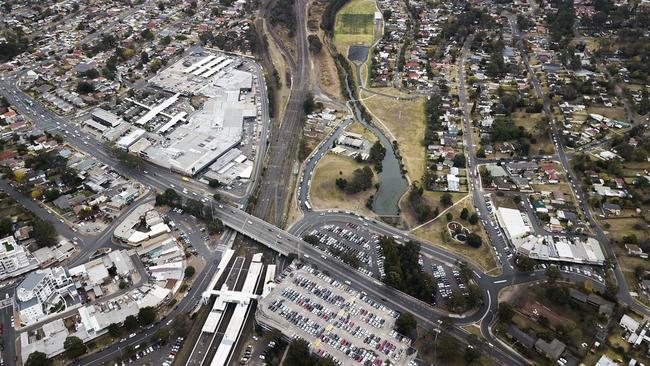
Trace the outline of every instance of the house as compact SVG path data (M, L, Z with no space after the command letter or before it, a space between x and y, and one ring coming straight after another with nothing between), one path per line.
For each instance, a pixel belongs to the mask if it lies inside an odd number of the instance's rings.
M620 365L616 362L615 362L605 355L603 354L600 359L599 359L595 365L596 366L617 366Z
M566 345L560 341L555 338L549 343L544 340L540 338L535 342L534 348L541 354L554 361L556 361L561 356L565 349Z
M638 245L634 244L625 244L625 248L627 249L629 257L630 256L635 256L643 258L648 258L648 254L643 252L643 251Z
M448 191L452 191L456 192L460 191L460 180L458 176L451 174L447 174L447 180L448 188L447 186Z
M619 325L627 332L634 333L639 329L640 323L632 318L626 314L624 314L619 321Z
M511 324L508 329L508 334L517 342L523 347L527 349L532 349L535 344L535 339L526 333L521 330L513 324Z
M610 213L618 216L619 215L621 214L621 209L620 205L611 203L604 203L602 206L603 211L605 214Z

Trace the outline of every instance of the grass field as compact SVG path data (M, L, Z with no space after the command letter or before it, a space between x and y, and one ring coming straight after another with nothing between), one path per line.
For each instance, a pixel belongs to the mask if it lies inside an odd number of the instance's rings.
M468 208L470 214L474 211L470 200L467 199L447 211L453 214L453 220L459 221L470 230L480 235L483 240L483 245L478 248L473 248L467 245L461 244L454 241L450 238L446 227L447 221L444 216L414 231L414 235L434 245L442 247L454 253L464 257L467 261L475 264L485 271L489 275L497 275L501 274L501 269L497 264L494 253L487 239L487 235L480 224L474 225L469 224L467 221L460 219L460 214L463 208ZM465 195L453 194L454 203ZM425 194L425 199L435 206L439 201L429 200ZM436 197L443 194L440 192L425 192L428 193L435 193ZM444 210L441 205L440 210Z
M376 10L376 5L374 0L352 0L341 9L337 15L335 24L334 41L339 52L346 52L347 46L355 44L370 45L373 43L375 37L374 26L374 14Z
M355 160L330 153L328 153L319 162L314 172L310 194L311 203L315 209L341 209L354 211L365 215L374 216L372 212L365 207L368 197L375 193L375 189L371 188L366 191L355 194L348 194L336 187L335 182L336 178L341 177L350 180L355 169L363 168L364 164L358 163ZM373 182L379 181L376 174Z
M425 150L422 144L426 127L425 122L424 107L425 99L421 98L412 100L398 100L389 97L362 92L360 96L370 113L387 128L397 141L400 152L409 177L412 181L416 180L421 181L424 171L426 161Z

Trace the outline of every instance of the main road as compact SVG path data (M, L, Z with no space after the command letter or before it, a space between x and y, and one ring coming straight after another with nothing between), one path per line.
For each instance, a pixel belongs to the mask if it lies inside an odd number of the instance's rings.
M510 14L508 17L513 36L513 41L515 41L523 57L522 58L538 98L542 98L544 102L543 111L550 122L551 129L550 130L559 159L566 173L571 186L572 191L578 202L584 216L589 223L595 235L595 237L603 246L608 257L615 260L616 256L612 244L592 215L584 189L580 180L576 178L566 153L564 149L562 136L558 127L558 122L552 110L551 102L547 94L544 93L536 74L530 65L528 61L526 50L523 44L521 33L519 29L514 15ZM614 264L613 270L618 288L618 296L619 301L626 303L631 309L646 316L650 316L650 309L642 305L631 296L626 280L619 266Z

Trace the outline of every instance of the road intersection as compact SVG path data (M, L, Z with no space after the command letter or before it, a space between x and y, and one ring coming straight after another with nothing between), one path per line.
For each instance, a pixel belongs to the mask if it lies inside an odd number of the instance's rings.
M351 212L337 211L315 211L308 209L309 195L309 181L319 159L329 148L332 140L338 137L346 125L339 126L316 151L304 166L303 177L298 189L298 203L305 216L285 231L275 226L283 215L285 191L274 204L270 198L286 189L285 182L293 162L280 147L272 142L268 152L270 161L264 182L258 181L265 154L261 149L256 166L256 182L262 185L259 206L256 213L270 219L270 223L234 207L213 202L212 195L215 191L208 187L194 182L187 183L167 170L147 163L136 168L126 168L106 150L102 143L86 135L68 118L57 116L18 88L12 76L5 76L0 82L0 91L19 112L33 120L39 128L49 131L64 131L66 142L78 149L87 152L126 176L143 183L153 190L164 190L171 187L186 187L189 193L179 193L186 198L207 199L217 216L232 230L226 235L229 239L238 232L283 254L297 253L304 261L310 262L334 276L348 279L358 290L363 291L395 309L412 313L422 325L431 330L440 328L440 321L449 322L447 332L467 343L468 334L461 326L479 325L485 341L477 345L503 364L516 365L529 363L526 359L498 342L489 329L496 316L499 291L511 285L545 280L544 270L527 273L518 272L507 260L503 260L502 275L495 277L486 276L477 266L469 264L476 276L475 280L483 291L485 301L477 311L463 315L451 315L389 287L377 280L354 270L341 262L325 259L319 250L302 241L300 236L310 229L330 223L364 222L375 233L407 240L419 240L408 233L381 222ZM188 311L200 296L207 279L214 274L219 252L214 252L205 269L197 275L194 285L187 294L161 322L130 339L120 342L80 360L80 364L98 365L121 354L125 347L147 339L168 320L180 313ZM471 127L464 80L464 56L459 61L459 92L463 110L464 134L472 199L483 219L489 215L478 181L478 165L487 161L476 157L472 147ZM113 245L110 238L118 219L100 235L85 236L73 231L50 212L26 197L17 195L13 198L40 215L52 217L58 231L66 237L78 237L82 253L71 262L77 264L87 260L88 256L99 248ZM609 241L592 216L579 183L572 172L547 98L545 98L544 111L551 121L551 133L556 145L557 158L569 176L572 188L586 217L594 229L596 237L603 245L608 254L613 257L613 251ZM302 111L302 98L307 87L307 57L305 34L299 31L299 58L294 67L295 73L292 97L285 121L299 121ZM632 298L619 268L615 268L620 300L638 312L648 315L649 311ZM443 262L454 264L465 259L434 246L422 245L422 253ZM506 258L508 245L497 227L490 224L484 227L501 258ZM279 140L286 138L292 142L294 131L282 132L277 128L274 132ZM572 281L584 281L584 276L573 273L565 273L565 279ZM532 81L538 95L543 96L538 80L533 76ZM296 130L292 122L283 122L282 129ZM8 192L13 190L1 181L0 186ZM303 16L305 4L297 2ZM513 34L520 36L513 21ZM601 282L596 288L605 287Z

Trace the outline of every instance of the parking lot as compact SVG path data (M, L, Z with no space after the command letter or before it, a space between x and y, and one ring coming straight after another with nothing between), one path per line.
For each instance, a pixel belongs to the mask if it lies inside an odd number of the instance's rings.
M154 365L171 366L184 339L183 337L179 337L169 344L165 345L158 343L148 346L144 342L133 346L133 351L131 355L126 357L120 362L108 362L107 365L112 366L141 365Z
M363 292L358 292L347 285L331 278L308 266L297 269L291 265L281 274L272 296L268 296L260 301L256 319L267 327L276 328L290 338L303 338L310 344L314 353L320 356L331 356L338 365L359 363L369 365L406 365L411 359L410 339L402 336L393 330L394 324L399 314L369 297Z
M330 224L311 230L307 234L316 236L319 241L319 248L325 251L324 257L331 256L339 256L344 252L348 252L357 258L360 264L359 271L375 278L382 280L385 276L384 260L379 242L380 236L371 232L363 224L349 223ZM457 267L436 261L430 258L421 256L419 263L423 270L429 271L438 281L439 292L436 298L436 304L444 305L452 290L459 289L462 293L466 292L465 284L460 279ZM400 239L395 239L397 243L401 243Z
M316 236L319 240L319 247L329 255L341 258L344 253L354 256L358 259L359 266L358 270L365 274L379 279L383 278L383 260L380 259L381 252L377 247L379 237L360 224L350 223L337 225L333 224L323 226L318 229L313 230L308 234Z

